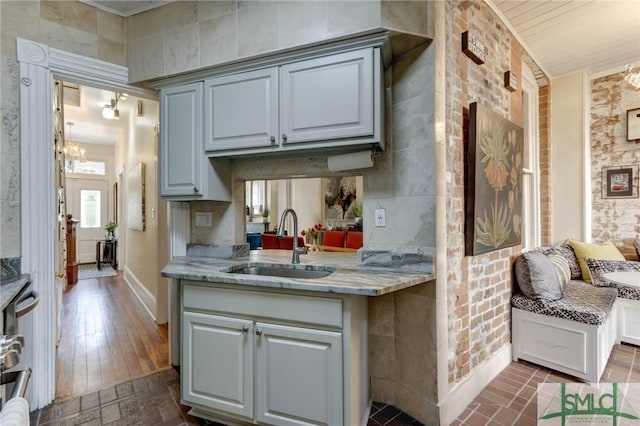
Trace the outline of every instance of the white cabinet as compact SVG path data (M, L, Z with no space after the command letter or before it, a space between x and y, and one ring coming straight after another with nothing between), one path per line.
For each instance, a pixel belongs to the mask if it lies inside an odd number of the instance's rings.
M280 119L283 144L332 140L343 140L345 144L351 138L372 138L374 134L374 117L375 113L374 94L374 72L373 49L369 48L283 65L280 69Z
M342 425L342 333L263 323L256 323L256 330L258 336L256 344L257 349L256 386L257 421L268 424L289 425L311 424Z
M231 201L229 160L213 160L205 157L203 147L202 82L163 88L160 93L160 150L159 154L160 174L160 195L166 200L208 200Z
M382 146L382 85L380 52L378 48L369 47L284 64L259 70L212 78L205 81L205 148L212 156L224 156L291 151L314 148L338 148L361 144Z
M366 423L368 402L368 387L366 355L366 298L362 296L311 296L302 292L261 290L224 284L181 281L182 295L182 340L181 383L183 404L192 407L191 414L225 423L284 425L346 425Z
M205 150L210 151L245 148L276 146L276 138L278 131L277 88L277 70L273 68L209 79L204 81L205 99Z
M182 368L183 394L185 400L198 403L246 417L251 417L253 413L253 321L223 317L201 313L185 312L183 318L183 355Z

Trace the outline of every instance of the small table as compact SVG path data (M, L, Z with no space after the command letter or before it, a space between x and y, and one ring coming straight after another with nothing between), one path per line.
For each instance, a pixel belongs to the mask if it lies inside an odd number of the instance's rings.
M613 272L602 274L603 278L622 285L640 287L640 271L626 271L624 272Z
M102 263L110 263L115 271L117 268L117 238L110 239L102 238L100 239L96 239L96 261L97 269L100 270ZM105 253L103 254L101 248L103 244Z

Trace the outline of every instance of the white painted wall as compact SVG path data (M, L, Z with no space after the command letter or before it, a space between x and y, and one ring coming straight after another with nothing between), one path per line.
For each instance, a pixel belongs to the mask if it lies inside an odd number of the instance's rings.
M580 72L555 79L551 81L551 163L552 201L552 240L556 242L569 238L585 241L590 240L590 233L585 233L590 205L589 189L585 183L585 166L590 158L584 153L589 151L588 139L589 135L585 130L588 121L586 106L590 100L585 96L588 80L584 73Z

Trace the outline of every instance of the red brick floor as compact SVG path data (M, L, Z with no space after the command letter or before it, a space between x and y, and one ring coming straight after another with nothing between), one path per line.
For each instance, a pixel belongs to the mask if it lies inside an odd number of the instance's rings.
M537 414L536 391L538 383L567 383L578 382L575 378L529 363L520 361L512 363L504 370L486 387L480 393L454 422L451 426L466 425L470 426L491 425L513 425L524 426L537 424ZM635 346L623 344L615 345L606 368L600 381L604 383L640 383L640 348Z
M43 409L32 413L31 425L59 425L218 425L187 415L188 408L179 404L179 376L173 368L162 372L136 379L92 393L57 402ZM538 383L566 383L577 382L574 378L525 362L512 362L477 396L452 425L516 425L521 426L536 425L536 391ZM600 382L622 382L640 383L640 348L624 344L615 346ZM415 426L419 423L393 406L373 402L368 426Z

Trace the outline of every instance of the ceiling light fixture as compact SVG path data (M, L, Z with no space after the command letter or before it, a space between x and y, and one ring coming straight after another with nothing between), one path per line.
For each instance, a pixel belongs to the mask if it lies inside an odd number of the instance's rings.
M115 92L115 98L111 99L109 104L105 104L103 108L102 113L103 118L114 120L112 119L118 120L120 117L120 112L118 108L118 102L121 100L126 100L128 95L125 93L120 93Z
M631 65L626 65L625 68L627 71L627 73L624 78L625 80L637 89L640 89L640 71L633 71L633 66Z
M71 129L74 124L73 122L68 122L66 123L69 127L69 131L65 140L63 151L68 160L75 161L79 161L83 162L86 161L86 156L85 158L86 150L82 148L77 145L66 141L71 139Z

